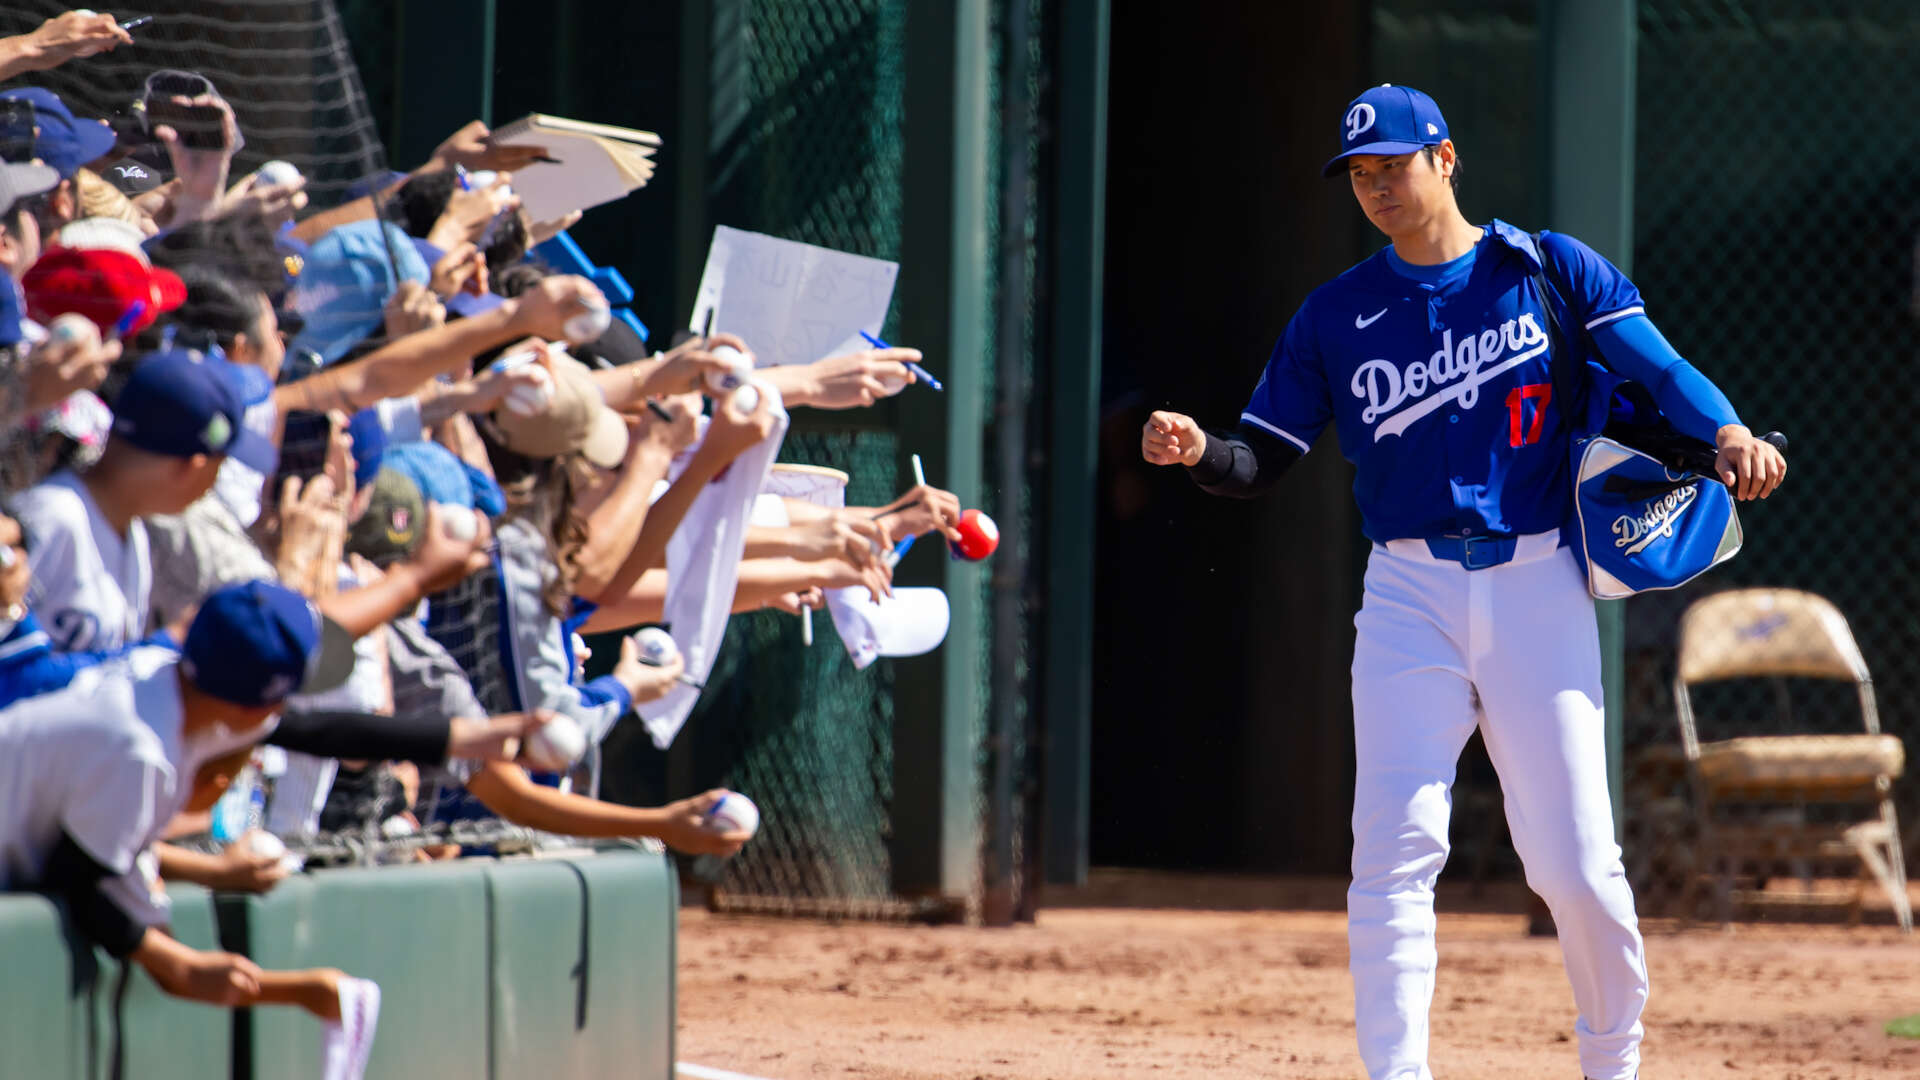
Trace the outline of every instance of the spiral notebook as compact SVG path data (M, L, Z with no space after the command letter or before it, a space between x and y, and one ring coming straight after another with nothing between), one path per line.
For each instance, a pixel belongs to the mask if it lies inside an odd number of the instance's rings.
M541 145L558 163L534 163L513 174L512 185L534 223L555 220L575 210L583 210L616 200L645 185L655 171L652 156L662 142L656 133L534 113L494 130L488 141L500 145Z

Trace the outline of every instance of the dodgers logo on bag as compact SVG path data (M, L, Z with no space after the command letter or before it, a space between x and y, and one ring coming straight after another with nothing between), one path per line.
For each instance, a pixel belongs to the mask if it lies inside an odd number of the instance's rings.
M1578 544L1583 550L1590 594L1607 600L1649 590L1677 588L1739 552L1743 538L1731 494L1722 483L1695 474L1672 471L1655 458L1603 436L1585 440L1580 450L1575 493Z

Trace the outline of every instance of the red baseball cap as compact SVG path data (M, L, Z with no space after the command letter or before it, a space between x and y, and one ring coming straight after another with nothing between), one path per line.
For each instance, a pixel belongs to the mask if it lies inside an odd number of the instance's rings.
M178 308L186 298L186 286L174 271L151 266L143 256L120 250L52 247L26 273L20 282L31 316L42 323L69 312L81 313L97 325L103 335L135 333L153 324L160 314Z

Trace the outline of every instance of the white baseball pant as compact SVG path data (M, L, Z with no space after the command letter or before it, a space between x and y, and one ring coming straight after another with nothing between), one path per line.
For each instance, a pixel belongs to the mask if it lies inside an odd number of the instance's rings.
M1521 538L1513 561L1478 571L1434 557L1418 539L1375 546L1369 560L1352 672L1357 769L1353 820L1352 884L1348 894L1350 958L1360 1053L1371 1080L1432 1080L1426 1058L1436 963L1434 885L1447 857L1451 788L1458 759L1477 722L1501 780L1508 823L1530 887L1545 900L1554 917L1579 1016L1575 1026L1584 1075L1595 1080L1630 1080L1636 1073L1648 985L1641 937L1613 828L1606 768L1600 661L1594 612L1576 561L1551 532Z

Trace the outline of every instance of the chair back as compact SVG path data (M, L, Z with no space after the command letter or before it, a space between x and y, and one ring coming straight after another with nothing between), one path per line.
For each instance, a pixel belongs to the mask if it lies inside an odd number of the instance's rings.
M1813 593L1783 588L1749 588L1715 594L1691 604L1682 617L1677 675L1679 683L1692 684L1742 677L1795 676L1867 683L1871 676L1845 618L1831 602Z

